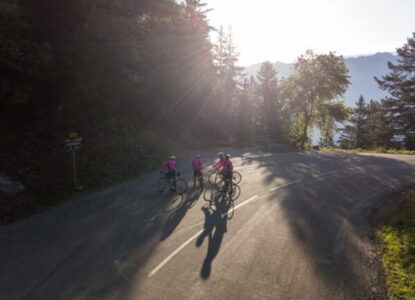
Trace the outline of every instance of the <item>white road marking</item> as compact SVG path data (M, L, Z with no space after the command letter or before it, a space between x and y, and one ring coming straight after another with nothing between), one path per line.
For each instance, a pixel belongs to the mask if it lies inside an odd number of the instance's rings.
M234 209L235 210L236 210L241 207L258 198L258 195L256 195L247 200L237 205ZM229 213L224 214L226 215Z
M324 173L316 175L313 176L317 178L319 177L331 174L337 172L337 170L332 170L334 171L331 171Z
M176 255L190 243L200 235L204 230L203 228L184 243L172 253L167 257L155 268L149 273L148 277L152 277L154 275L165 265Z
M296 183L301 182L300 178L299 180L298 180L291 182L288 183L284 185L276 187L270 190L271 191L279 190L280 189L285 187Z
M149 273L148 277L152 277L154 275L164 266L176 255L201 234L204 230L205 229L202 229L190 238L179 247L167 257L156 267ZM258 198L258 195L256 195L241 203L234 208L234 211L246 204ZM224 216L228 215L226 213Z

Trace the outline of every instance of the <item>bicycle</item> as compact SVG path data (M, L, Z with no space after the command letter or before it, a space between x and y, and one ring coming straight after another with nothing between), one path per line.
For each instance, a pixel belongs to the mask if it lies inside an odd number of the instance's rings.
M180 194L184 194L187 190L188 186L186 181L185 180L180 178L175 180L173 183L173 178L171 178L167 177L167 174L163 175L165 176L160 177L157 184L157 188L158 192L162 193L169 184L170 187L174 186L175 182L176 190L177 194L182 195ZM178 172L177 177L181 176Z
M204 200L208 202L208 206L211 211L216 211L219 206L222 209L226 212L225 214L229 220L233 217L234 211L234 201L238 199L241 193L241 190L239 185L232 183L228 184L228 185L221 188L206 190L204 194Z
M210 173L208 177L208 181L213 185L217 185L220 184L221 181L223 181L223 174L218 170L214 170L214 171ZM239 172L235 171L234 170L232 179L233 183L238 184L240 183L242 179L242 175Z
M200 189L203 191L204 187L204 179L202 171L200 169L200 173L197 174L196 177L197 175L196 179L199 184ZM194 187L196 188L196 184Z

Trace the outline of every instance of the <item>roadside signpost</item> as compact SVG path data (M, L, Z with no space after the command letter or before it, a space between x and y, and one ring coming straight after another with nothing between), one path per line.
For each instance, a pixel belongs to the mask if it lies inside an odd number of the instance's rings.
M69 137L65 140L66 150L72 152L73 163L74 177L74 187L79 190L83 188L82 187L78 185L77 176L76 155L76 151L81 149L82 141L83 139L75 132L71 132L73 133L69 133Z

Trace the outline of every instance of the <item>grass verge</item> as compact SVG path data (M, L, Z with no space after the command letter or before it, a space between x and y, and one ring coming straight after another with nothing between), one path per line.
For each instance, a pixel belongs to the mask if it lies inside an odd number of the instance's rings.
M415 299L415 193L413 192L406 196L407 198L400 206L398 211L378 225L377 236L379 242L382 259L386 274L390 299Z
M335 152L356 153L379 153L394 154L411 155L415 155L415 151L407 150L402 150L386 149L382 148L374 149L350 149L330 148L321 148L318 150L328 152Z

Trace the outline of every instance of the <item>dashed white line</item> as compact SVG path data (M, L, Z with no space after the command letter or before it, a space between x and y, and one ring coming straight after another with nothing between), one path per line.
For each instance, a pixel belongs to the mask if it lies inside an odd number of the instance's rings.
M190 238L179 247L167 257L156 267L149 273L148 277L152 277L154 275L164 266L176 255L201 234L204 230L205 229L202 229ZM234 208L234 211L241 207L258 198L258 195L256 195L241 203ZM223 216L225 216L229 213L227 213Z
M291 182L287 183L287 184L276 187L270 190L271 191L279 190L280 189L285 187L296 183L301 182L300 178L299 180L298 180Z

